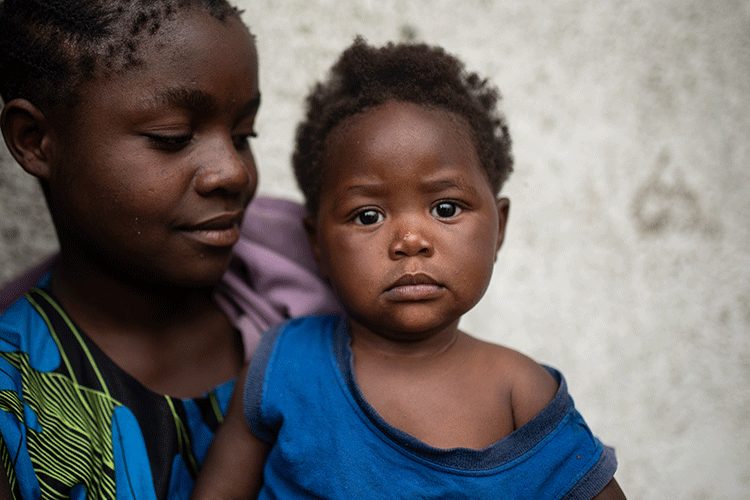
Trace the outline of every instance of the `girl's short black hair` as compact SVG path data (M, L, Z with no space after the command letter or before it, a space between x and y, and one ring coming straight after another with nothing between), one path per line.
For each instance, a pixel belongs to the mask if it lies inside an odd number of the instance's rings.
M5 103L14 98L25 98L42 107L74 104L78 85L92 78L124 71L141 64L140 47L145 40L156 35L164 24L175 17L180 10L193 7L201 7L221 21L230 16L239 16L239 11L224 0L5 0L0 3L0 95Z
M496 88L475 73L466 71L462 62L439 47L418 43L389 43L381 48L369 45L358 36L334 64L327 79L316 84L307 99L306 117L297 129L293 165L297 182L306 199L306 206L311 215L317 212L322 172L322 159L327 137L336 126L350 116L392 100L409 102L452 112L466 120L472 132L479 159L493 190L497 194L513 168L510 134L504 117L496 107L501 96Z

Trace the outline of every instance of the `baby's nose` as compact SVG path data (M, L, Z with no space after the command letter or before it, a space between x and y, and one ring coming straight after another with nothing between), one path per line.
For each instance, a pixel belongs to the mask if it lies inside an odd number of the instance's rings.
M407 229L408 230L398 231L396 233L389 252L391 258L396 259L414 256L422 256L427 257L432 256L434 252L434 248L432 243L423 230Z

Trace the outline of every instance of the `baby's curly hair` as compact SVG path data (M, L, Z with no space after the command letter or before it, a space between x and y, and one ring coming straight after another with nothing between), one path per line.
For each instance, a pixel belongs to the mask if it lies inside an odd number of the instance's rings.
M478 156L492 188L497 195L513 168L510 134L504 117L496 108L501 96L496 88L475 73L466 71L462 62L439 47L418 43L389 43L382 47L369 46L363 38L357 37L333 66L326 81L317 83L308 97L306 117L297 130L293 164L297 182L306 199L306 208L312 215L318 211L322 172L322 159L328 135L340 123L349 117L390 100L403 101L445 110L463 117L470 125Z
M239 16L239 11L225 0L5 0L0 2L0 95L5 103L14 98L26 98L38 106L49 107L76 103L76 89L83 81L124 71L143 63L140 51L144 41L156 35L167 22L175 18L180 10L195 7L201 8L221 21L230 16Z

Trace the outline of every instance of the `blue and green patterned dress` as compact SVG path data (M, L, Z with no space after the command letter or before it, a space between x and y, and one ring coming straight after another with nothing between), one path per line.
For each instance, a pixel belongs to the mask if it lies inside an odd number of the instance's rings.
M122 370L79 330L51 295L42 288L34 288L0 316L0 459L15 498L68 498L123 499L188 498L199 466L228 405L234 381L224 382L202 398L178 399L152 392Z

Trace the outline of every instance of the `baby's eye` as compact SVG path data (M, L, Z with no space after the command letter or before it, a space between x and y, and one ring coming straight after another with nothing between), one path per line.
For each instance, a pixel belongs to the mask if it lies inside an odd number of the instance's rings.
M436 204L431 210L431 214L435 217L439 219L446 219L454 217L461 213L462 210L455 202L443 201Z
M383 215L379 211L372 209L368 209L360 212L356 215L354 220L356 224L361 225L370 225L378 223L383 220Z

